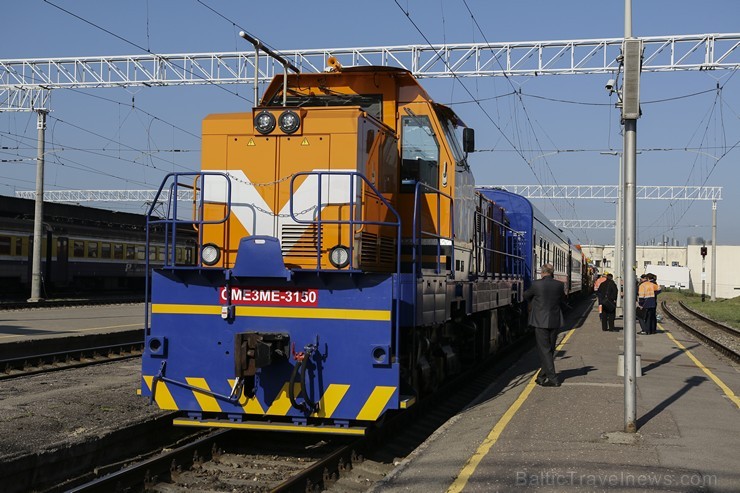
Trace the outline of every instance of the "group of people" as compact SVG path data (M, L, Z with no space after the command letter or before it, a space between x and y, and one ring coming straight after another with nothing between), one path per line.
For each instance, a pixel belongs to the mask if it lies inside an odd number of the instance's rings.
M534 327L537 350L541 364L541 368L536 379L536 384L547 387L559 387L561 383L555 370L554 361L557 337L563 322L562 309L567 306L564 284L553 277L554 271L552 264L544 264L541 268L541 278L533 282L524 294L524 298L529 304L529 325ZM637 311L642 330L638 333L644 335L657 333L656 309L657 305L657 296L661 291L655 275L647 273L641 276L638 290ZM605 273L595 286L599 301L599 308L603 331L613 331L618 293L618 289L611 273Z
M657 295L662 291L657 283L657 276L651 273L641 275L638 288L637 311L637 318L641 328L640 335L648 335L657 333ZM615 331L614 325L618 293L618 289L611 273L606 273L597 279L594 285L598 297L601 322L603 331Z

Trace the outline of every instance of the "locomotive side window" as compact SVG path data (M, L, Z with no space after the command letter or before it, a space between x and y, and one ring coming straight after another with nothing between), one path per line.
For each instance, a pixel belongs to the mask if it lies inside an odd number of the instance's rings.
M418 182L422 182L434 188L438 188L439 174L439 146L431 126L431 122L427 116L420 115L402 117L402 153L401 184L413 186Z
M101 258L105 258L107 259L111 258L111 244L109 243L101 243Z
M114 247L114 259L123 259L123 245L119 244L115 244Z

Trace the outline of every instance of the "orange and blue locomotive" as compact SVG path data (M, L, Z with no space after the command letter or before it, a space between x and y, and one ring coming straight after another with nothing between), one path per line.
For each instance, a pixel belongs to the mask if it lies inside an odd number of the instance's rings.
M446 379L494 353L523 330L520 304L525 274L522 233L512 228L502 207L476 190L467 157L474 147L473 134L449 107L435 103L407 70L382 67L342 67L333 61L331 70L321 73L300 73L273 80L252 112L210 115L203 121L202 172L170 175L160 190L167 190L174 199L184 187L193 193L192 216L184 220L182 207L171 201L167 218L149 217L150 225L167 228L171 244L177 244L176 231L186 223L198 231L199 258L197 266L183 266L168 262L152 272L141 392L164 409L180 411L179 425L359 434L390 411L407 408Z

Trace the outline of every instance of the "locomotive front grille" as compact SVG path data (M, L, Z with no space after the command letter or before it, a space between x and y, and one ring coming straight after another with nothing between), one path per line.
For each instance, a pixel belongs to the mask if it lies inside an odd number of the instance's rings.
M318 229L317 225L313 224L308 226L302 225L283 225L281 232L281 249L283 256L299 256L303 257L316 255L318 240Z

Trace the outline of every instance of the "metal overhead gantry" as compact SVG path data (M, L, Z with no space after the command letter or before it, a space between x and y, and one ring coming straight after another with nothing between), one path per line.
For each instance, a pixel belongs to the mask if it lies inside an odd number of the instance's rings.
M281 55L302 71L321 72L328 64L328 57L333 56L344 66L370 65L405 67L419 78L563 75L616 73L620 67L617 58L621 52L623 38L604 39L415 45L297 50L281 51ZM84 88L224 84L241 84L255 81L255 64L253 52L237 52L178 54L157 54L0 60L0 111L16 110L33 110L48 99L48 90L68 88ZM649 37L642 38L645 50L641 72L661 72L695 70L740 69L740 33ZM265 59L257 71L257 81L267 82L284 67L271 59Z
M489 186L483 185L482 188L499 188L532 199L589 199L614 200L618 198L619 187L615 185L503 185ZM674 200L722 200L722 187L708 186L636 186L637 199Z
M480 186L484 188L503 189L530 199L615 199L617 195L617 185L498 185L496 186ZM54 190L43 192L44 202L152 202L157 190ZM672 200L710 200L714 201L722 199L722 187L676 186L637 186L637 199ZM590 227L604 228L605 221L611 221L611 227L614 227L614 220L583 220L582 224L594 224ZM192 190L178 190L178 201L192 201ZM35 199L36 191L16 191L15 196L19 198ZM164 201L168 200L167 191L163 191ZM575 220L568 220L570 224L576 224Z

